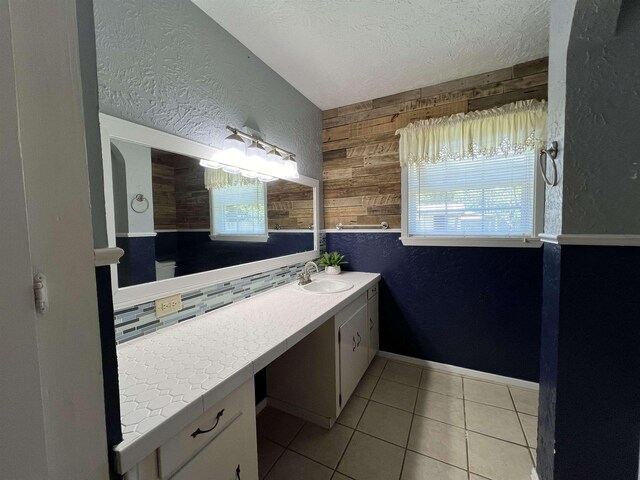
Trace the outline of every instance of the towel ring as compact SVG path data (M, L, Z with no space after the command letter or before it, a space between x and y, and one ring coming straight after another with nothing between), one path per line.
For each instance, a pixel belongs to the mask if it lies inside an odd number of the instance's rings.
M557 167L556 160L558 153L558 144L555 140L552 144L551 148L543 149L540 150L539 161L539 165L540 171L545 182L547 186L553 187L558 184L558 172ZM553 171L553 179L550 181L546 174L547 160L551 158L551 164Z
M136 194L132 199L130 204L133 211L137 213L144 213L149 209L150 203L149 205L149 200L142 194ZM136 205L138 205L134 202L138 202L143 204L142 208L140 209L136 209Z

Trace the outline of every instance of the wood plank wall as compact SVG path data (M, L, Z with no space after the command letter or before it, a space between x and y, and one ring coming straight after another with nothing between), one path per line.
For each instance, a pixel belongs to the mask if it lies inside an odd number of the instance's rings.
M396 131L413 121L487 109L520 100L547 98L547 80L548 58L537 60L494 71L328 110L323 112L323 175L325 228L335 228L336 223L351 224L376 224L386 220L392 228L400 228L401 199L400 194L400 171Z
M297 184L286 180L278 180L273 182L267 183L267 194L268 228L273 230L277 224L286 229L306 229L309 225L313 224L313 189L309 186Z

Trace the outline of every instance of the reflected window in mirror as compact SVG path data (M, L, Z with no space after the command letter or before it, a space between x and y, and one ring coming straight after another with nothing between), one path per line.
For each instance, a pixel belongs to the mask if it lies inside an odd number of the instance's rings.
M288 180L265 182L200 166L200 159L118 139L111 139L111 152L112 188L114 203L115 243L126 252L117 268L118 288L150 283L314 250L314 196L312 187ZM137 201L138 195L143 195L144 201Z
M215 169L205 168L204 183L210 194L211 220L211 239L226 241L266 242L268 238L267 229L267 188L266 183L256 178L247 178L239 174L229 173L221 169Z

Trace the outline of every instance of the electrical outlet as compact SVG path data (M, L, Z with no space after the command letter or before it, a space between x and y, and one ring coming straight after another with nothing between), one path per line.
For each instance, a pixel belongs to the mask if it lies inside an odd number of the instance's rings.
M155 302L156 306L155 312L156 314L156 318L159 318L168 315L168 314L180 311L182 308L182 302L180 293L175 295L156 300Z

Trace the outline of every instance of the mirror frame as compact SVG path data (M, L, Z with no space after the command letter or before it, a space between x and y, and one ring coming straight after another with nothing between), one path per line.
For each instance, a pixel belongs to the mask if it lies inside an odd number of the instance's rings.
M320 210L319 187L319 180L300 175L294 182L313 188L314 222L314 250L247 263L149 283L120 288L118 284L117 265L111 265L111 281L114 309L116 310L144 303L178 293L184 293L219 283L272 270L281 267L316 259L320 256L319 247L319 214ZM99 117L100 123L107 235L109 247L116 247L114 201L111 150L111 139L116 139L194 158L212 160L219 149L158 130L101 113Z

